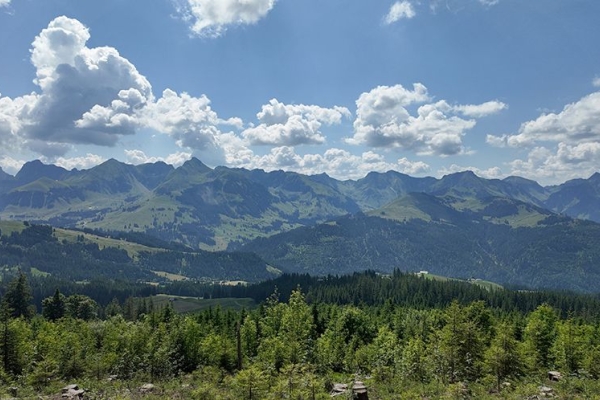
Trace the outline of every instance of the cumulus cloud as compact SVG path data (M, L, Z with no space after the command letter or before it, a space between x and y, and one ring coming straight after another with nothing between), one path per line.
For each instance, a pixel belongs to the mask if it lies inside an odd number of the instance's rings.
M578 177L589 175L596 171L600 170L600 92L594 92L573 103L566 105L560 113L544 113L537 118L523 123L517 134L493 135L487 135L487 144L498 147L530 148L526 158L514 160L508 164L513 174L524 175L547 184L554 184Z
M180 0L178 3L178 10L183 16L184 20L190 23L190 28L193 33L201 37L210 37L214 38L223 34L230 26L241 25L250 25L256 23L267 15L275 5L276 0Z
M15 175L21 168L26 162L26 160L15 159L9 156L2 156L4 157L0 157L0 167L6 172L10 174Z
M590 142L586 143L574 144L559 143L556 149L552 149L542 146L535 147L530 150L526 159L518 159L508 163L512 170L512 174L527 176L543 184L557 184L572 179L579 178L583 176L590 176L600 169L600 143L596 142Z
M106 160L103 156L88 153L84 156L65 158L67 157L59 157L53 160L42 158L42 162L49 163L51 162L56 165L64 168L68 170L77 169L88 169L98 165L106 161Z
M38 96L35 94L28 95L12 99L8 97L3 97L0 93L0 151L12 151L22 143L22 139L20 138L19 134L22 129L24 120L20 117L29 114L32 106L36 103Z
M523 123L517 135L488 136L487 140L490 144L514 147L528 147L540 142L556 142L566 143L595 142L600 141L600 92L596 92L568 105L559 113L553 113L543 114L536 119Z
M111 146L117 142L120 136L135 133L135 112L147 102L152 100L151 85L129 61L119 55L118 51L111 47L88 48L86 43L90 37L89 30L77 20L62 16L53 20L32 42L31 61L36 70L35 82L42 91L13 99L3 98L0 114L0 140L5 141L12 136L17 138L32 150L47 156L63 155L70 148L69 144L91 144Z
M196 97L166 89L158 100L154 97L150 83L128 60L120 56L116 49L109 47L88 48L86 44L90 37L89 29L76 20L62 16L55 19L32 42L31 61L36 71L34 82L39 86L40 92L14 98L0 96L0 151L6 152L26 148L54 162L63 157L78 144L87 144L103 146L114 146L122 136L134 134L142 128L150 128L170 136L182 147L201 150L216 146L216 137L221 134L220 126L228 126L241 129L244 123L238 118L223 120L210 108L210 100L205 96Z
M267 155L256 155L252 150L245 146L242 140L232 135L223 135L221 139L227 138L226 143L222 143L222 147L225 151L225 159L227 164L233 167L241 167L250 169L259 168L269 171L283 169L311 175L315 174L326 173L330 176L340 179L358 179L364 177L368 172L373 171L385 172L391 170L395 170L412 175L425 173L430 170L430 166L421 161L411 161L404 157L395 162L387 162L383 155L370 151L364 152L359 156L342 149L334 148L328 149L322 154L297 154L295 149L289 146L273 147Z
M313 105L288 105L281 103L276 99L271 99L268 105L263 105L261 111L256 115L260 125L246 129L241 135L253 145L292 146L304 144L321 144L325 142L325 138L320 131L322 124L331 125L340 124L343 118L348 118L352 115L349 110L343 107L324 108Z
M216 138L222 133L216 125L223 124L235 124L236 122L220 120L217 114L210 106L210 101L207 96L193 97L186 93L179 94L167 88L163 93L161 98L146 107L143 112L143 118L146 125L151 128L169 135L174 138L179 146L201 150L216 144Z
M9 6L11 2L11 0L0 0L0 8Z
M181 165L186 161L192 158L192 154L188 152L179 152L167 155L166 157L154 157L146 155L142 150L125 150L126 160L128 163L136 165L148 163L153 163L161 161L174 166L177 167Z
M374 147L394 147L412 151L420 154L445 156L466 153L463 143L464 135L477 124L475 119L498 112L506 108L506 104L496 101L492 101L478 105L461 105L453 106L442 100L432 103L427 103L430 98L424 85L418 83L413 85L413 90L409 90L400 85L390 87L381 86L361 95L357 101L357 117L354 123L354 137L347 139L347 143ZM406 106L425 103L418 107L416 115L411 115ZM472 119L464 119L455 114L461 114Z
M409 1L398 1L392 5L387 15L385 16L384 21L387 24L391 24L400 20L401 19L409 19L415 17L416 13L412 5Z
M469 166L462 166L455 164L453 164L448 167L444 167L438 170L438 175L441 176L460 172L471 171L480 177L488 179L498 179L503 178L507 176L500 167L492 167L485 169L481 169L477 167Z

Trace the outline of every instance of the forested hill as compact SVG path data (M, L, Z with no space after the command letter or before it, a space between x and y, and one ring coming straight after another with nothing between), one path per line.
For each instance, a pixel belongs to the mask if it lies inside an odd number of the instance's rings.
M486 279L504 285L508 284L537 289L543 288L564 289L588 292L600 292L600 224L548 215L536 214L537 223L532 226L511 227L509 223L501 223L471 212L462 213L435 203L440 210L434 220L414 219L399 221L384 215L371 216L362 214L340 218L325 224L297 229L293 231L254 241L241 248L254 253L286 272L309 273L313 275L343 274L370 269L388 274L395 269L414 272L424 270L450 277Z
M18 269L34 276L51 277L57 279L71 281L88 281L96 279L116 279L128 282L163 282L174 279L188 279L209 281L220 280L235 280L258 281L276 276L278 272L253 253L233 252L229 253L182 249L177 245L167 245L160 247L163 243L152 238L145 238L138 234L133 236L145 244L96 235L86 232L75 231L25 223L0 221L0 263L5 273L13 273Z

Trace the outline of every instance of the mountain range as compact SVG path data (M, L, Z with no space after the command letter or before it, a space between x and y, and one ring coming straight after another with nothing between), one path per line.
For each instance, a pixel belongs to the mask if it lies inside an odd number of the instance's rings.
M176 242L195 250L254 252L269 264L284 272L343 273L370 268L384 272L399 268L405 270L427 270L449 276L482 278L517 285L593 291L600 290L600 284L593 283L600 275L600 173L554 186L543 186L525 178L484 179L469 171L447 175L439 179L430 177L418 178L392 171L384 173L371 172L361 180L339 181L324 174L309 176L292 172L253 170L219 167L213 169L194 158L176 168L161 162L133 166L112 159L88 170L69 170L35 161L26 163L14 177L0 170L0 219L49 224L56 227L92 230L100 232L137 232L156 237L166 242Z
M600 222L600 172L587 179L576 179L557 186L543 187L535 182L517 177L510 177L502 180L481 178L469 171L447 175L440 179L411 177L394 171L383 173L372 172L360 180L339 181L324 174L308 176L292 172L237 169L222 167L211 169L194 157L178 168L160 162L135 166L122 163L112 159L88 170L70 170L36 161L26 163L14 177L0 170L0 218L49 223L56 226L99 229L113 231L136 231L151 234L165 240L178 241L194 248L224 250L232 243L240 243L306 226L310 226L349 214L375 210L411 193L424 193L441 198L454 199L455 208L468 207L468 199L484 200L493 197L513 199L575 218Z

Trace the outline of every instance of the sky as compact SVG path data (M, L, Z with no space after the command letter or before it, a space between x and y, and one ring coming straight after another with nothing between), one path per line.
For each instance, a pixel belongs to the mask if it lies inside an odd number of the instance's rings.
M337 179L358 179L373 171L394 170L414 176L440 176L469 169L486 179L518 175L550 186L577 178L587 178L600 169L600 0L155 0L147 2L120 0L0 0L0 168L14 175L26 161L37 159L67 168L88 169L111 158L133 164L162 161L178 166L193 156L208 165L295 171L307 174L325 173Z

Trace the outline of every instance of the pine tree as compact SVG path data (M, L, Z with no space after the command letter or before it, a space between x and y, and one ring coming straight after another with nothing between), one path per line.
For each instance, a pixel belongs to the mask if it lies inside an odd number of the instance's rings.
M519 344L514 337L513 333L513 329L506 325L500 325L497 334L493 340L485 355L485 362L486 368L496 379L497 390L500 391L500 386L503 380L510 377L519 377L523 372L523 362L519 348Z
M526 346L528 351L533 357L534 368L547 368L551 366L552 362L552 355L551 350L557 335L556 323L558 318L554 309L547 304L543 304L530 314L524 333Z
M51 297L46 298L42 302L42 313L45 318L52 321L55 321L61 318L65 315L66 306L65 305L65 296L60 293L59 289L56 289L55 294Z
M27 281L27 279L24 273L20 272L16 279L10 282L3 300L10 311L10 315L15 318L23 317L27 319L31 318L33 314L31 307L31 299L32 301L31 289Z

